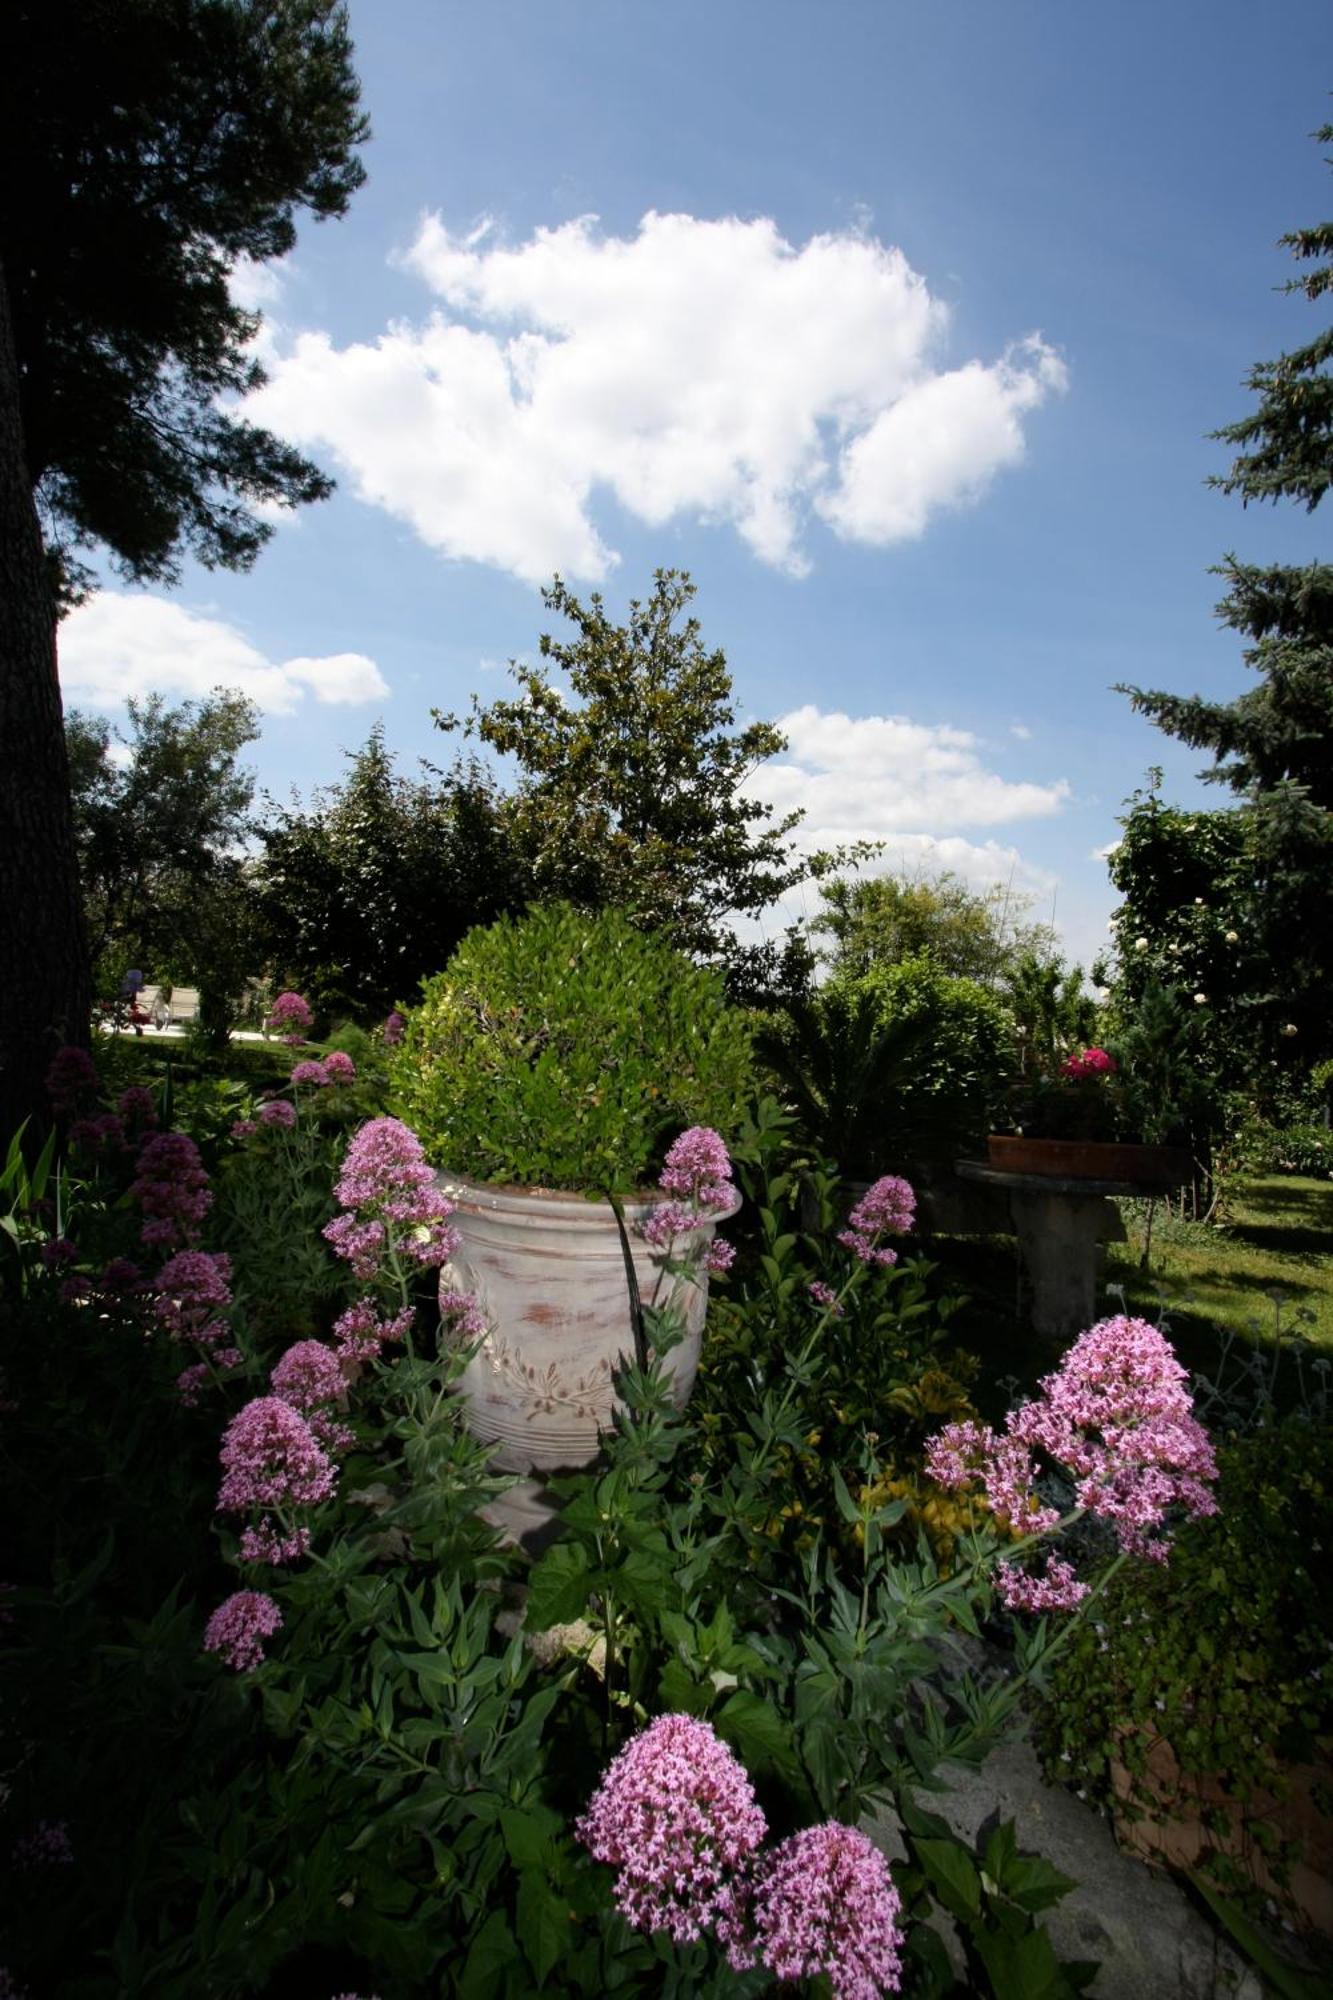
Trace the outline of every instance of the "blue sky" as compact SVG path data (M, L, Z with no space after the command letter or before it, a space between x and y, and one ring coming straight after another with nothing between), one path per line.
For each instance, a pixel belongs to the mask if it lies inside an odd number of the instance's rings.
M1331 116L1328 9L1310 0L1202 5L900 4L895 0L491 0L488 6L352 0L357 65L374 130L366 184L342 222L304 229L290 261L236 282L263 306L271 383L255 414L302 442L340 480L336 499L284 525L248 577L189 570L174 593L110 591L73 617L61 643L67 703L108 709L153 686L175 700L223 681L248 687L266 709L253 764L274 794L330 781L379 716L403 759L449 754L428 713L502 691L506 660L532 653L545 621L537 584L554 569L621 609L661 565L691 570L705 639L726 649L742 713L787 719L792 750L757 788L779 806L806 805L812 836L881 835L893 861L1026 885L1087 962L1113 903L1102 861L1122 799L1160 762L1172 797L1197 799L1197 762L1131 713L1113 681L1232 695L1247 681L1235 638L1214 624L1219 559L1304 560L1321 551L1315 523L1297 508L1246 510L1203 484L1227 459L1207 432L1248 411L1247 368L1314 335L1320 310L1275 290L1291 270L1276 237L1327 213L1328 175L1309 133Z

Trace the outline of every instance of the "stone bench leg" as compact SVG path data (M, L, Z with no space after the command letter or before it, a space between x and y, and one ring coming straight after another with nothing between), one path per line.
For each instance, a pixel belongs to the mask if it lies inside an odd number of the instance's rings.
M1053 1342L1067 1343L1097 1318L1097 1287L1102 1244L1114 1236L1120 1218L1109 1200L1103 1196L1014 1190L1010 1194L1011 1214L1033 1293L1032 1320L1036 1332Z

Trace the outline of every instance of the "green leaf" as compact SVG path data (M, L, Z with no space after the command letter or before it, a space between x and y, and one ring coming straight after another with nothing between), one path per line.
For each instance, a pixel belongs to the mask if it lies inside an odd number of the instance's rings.
M459 1978L458 1992L461 2000L497 2000L506 1972L518 1963L519 1953L507 1914L497 1909L489 1917L473 1941Z
M966 1849L955 1840L917 1839L914 1844L915 1856L925 1871L939 1900L951 1914L965 1921L979 1916L981 1907L981 1882L976 1868Z
M719 1734L734 1747L751 1774L773 1771L790 1778L800 1770L790 1726L771 1703L743 1688L732 1693L715 1718L715 1726Z
M1063 1971L1045 1929L1036 1928L1016 1937L977 1929L973 1933L973 1941L986 1969L996 2000L1060 2000L1066 1988Z
M530 1574L526 1624L531 1631L541 1631L552 1625L572 1622L586 1612L591 1588L591 1566L587 1550L579 1543L565 1541L554 1544L538 1561Z
M572 1934L571 1915L567 1902L554 1892L543 1870L525 1868L520 1879L517 1900L517 1929L522 1947L540 1987L567 1949Z
M529 1809L512 1808L501 1810L500 1823L510 1859L518 1869L546 1870L554 1854L554 1837L561 1825L560 1817L549 1809L537 1806Z

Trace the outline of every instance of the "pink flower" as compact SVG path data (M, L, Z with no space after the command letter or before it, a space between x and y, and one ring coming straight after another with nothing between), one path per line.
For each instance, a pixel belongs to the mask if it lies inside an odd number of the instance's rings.
M310 1507L330 1498L336 1483L336 1470L303 1416L277 1396L252 1399L230 1420L219 1455L224 1473L216 1504L220 1512L244 1512L251 1508Z
M290 1129L296 1124L297 1118L296 1108L289 1100L273 1099L259 1105L257 1115L259 1122L266 1125L277 1126Z
M78 1261L79 1252L76 1245L70 1240L64 1237L53 1237L41 1245L40 1258L43 1265L47 1270L55 1270Z
M123 1257L114 1257L105 1264L97 1280L97 1288L104 1293L116 1294L141 1292L149 1289L149 1283L140 1268L133 1260Z
M439 1296L439 1307L442 1319L448 1322L450 1336L457 1341L465 1342L481 1338L486 1332L486 1321L479 1302L473 1294L465 1291L443 1289Z
M118 1114L105 1112L93 1117L75 1120L69 1127L69 1139L93 1155L125 1150L126 1142L124 1125Z
M916 1204L914 1192L907 1181L897 1176L884 1176L874 1182L850 1211L847 1228L839 1234L838 1241L853 1252L863 1263L891 1266L897 1262L897 1252L881 1245L880 1238L886 1233L902 1234L910 1231L914 1221Z
M671 1201L656 1205L638 1224L638 1234L652 1247L666 1250L677 1237L687 1234L699 1226L699 1217L694 1209L679 1201Z
M668 1151L659 1184L665 1193L689 1202L697 1209L729 1209L739 1199L730 1180L731 1163L724 1143L717 1132L708 1127L693 1127L678 1136Z
M141 1206L145 1219L140 1233L143 1243L165 1248L184 1247L196 1242L213 1198L208 1177L194 1142L186 1134L174 1131L153 1134L145 1140L138 1153L135 1178L129 1193Z
M265 1642L281 1628L283 1621L279 1607L271 1597L255 1591L241 1591L232 1595L214 1612L207 1625L204 1642L205 1650L216 1654L236 1672L250 1672L263 1663Z
M343 1051L334 1050L325 1057L323 1065L326 1081L330 1083L346 1083L354 1080L357 1072L353 1059Z
M684 1714L661 1716L626 1745L610 1765L575 1832L594 1857L619 1870L613 1894L618 1908L634 1929L666 1932L677 1942L694 1941L729 1905L729 1877L747 1864L765 1835L766 1823L745 1770L706 1723Z
M254 1135L259 1128L257 1122L252 1119L245 1118L233 1122L230 1129L230 1135L234 1140L243 1141Z
M711 1274L718 1275L727 1273L734 1263L736 1254L734 1245L724 1239L716 1238L709 1244L705 1257L705 1267Z
M87 1050L66 1045L57 1051L50 1064L45 1079L46 1090L56 1112L63 1115L75 1109L81 1097L96 1093L98 1086L97 1071Z
M275 1567L282 1566L301 1560L310 1550L311 1534L308 1527L298 1527L288 1531L268 1520L261 1520L260 1524L245 1528L240 1538L239 1553L241 1561L248 1564L262 1564Z
M799 1832L781 1843L759 1873L748 1908L756 1952L767 1970L785 1983L826 1976L835 2000L877 2000L900 1989L901 1904L884 1856L864 1834L853 1828L831 1822ZM743 1949L734 1948L728 1955L738 1971L754 1960Z
M75 1859L66 1821L39 1820L29 1833L14 1843L12 1858L16 1866L26 1868L70 1864Z
M381 1252L392 1238L395 1249L427 1268L447 1262L458 1246L458 1235L445 1224L454 1207L438 1189L417 1135L398 1120L385 1117L366 1122L350 1140L334 1192L345 1210L322 1231L337 1254L349 1260L356 1275L366 1280L375 1277Z
M268 1026L275 1031L298 1037L308 1031L313 1022L313 1013L307 1001L298 994L288 991L278 995L273 1003L268 1016Z
M346 1406L347 1380L337 1354L323 1343L313 1339L299 1342L286 1351L272 1371L270 1379L273 1393L303 1414L319 1444L333 1456L349 1448L354 1441L353 1433L333 1414Z
M386 1017L381 1030L384 1042L390 1046L396 1046L401 1043L406 1026L406 1019L398 1010L394 1010Z
M296 1063L290 1073L290 1083L294 1086L310 1085L320 1087L328 1085L331 1080L322 1061L308 1059Z
M206 1346L214 1344L225 1335L226 1327L219 1317L231 1303L229 1257L225 1254L191 1250L177 1253L163 1266L156 1279L152 1312L156 1320L174 1339L189 1339Z
M212 1372L207 1362L198 1362L181 1371L176 1378L177 1395L182 1405L188 1408L197 1408L204 1390L208 1387Z
M807 1287L808 1294L814 1303L826 1311L833 1317L841 1319L844 1315L844 1309L834 1288L821 1280L811 1280Z
M1071 1564L1052 1554L1043 1571L1026 1571L1008 1562L998 1563L995 1574L995 1583L1000 1598L1009 1609L1034 1613L1075 1608L1089 1593L1089 1586L1079 1580Z
M372 1298L364 1298L348 1308L336 1321L333 1330L337 1345L337 1357L344 1370L378 1358L382 1343L402 1341L416 1318L413 1309L408 1308L389 1319L381 1319Z
M117 1110L122 1118L132 1124L143 1126L152 1126L157 1124L157 1114L155 1100L149 1091L141 1086L131 1085L123 1091L117 1101Z

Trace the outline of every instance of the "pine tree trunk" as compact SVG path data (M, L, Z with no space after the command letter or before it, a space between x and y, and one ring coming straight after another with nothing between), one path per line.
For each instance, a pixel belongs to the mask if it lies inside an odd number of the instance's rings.
M0 267L0 1148L24 1118L40 1128L48 1116L42 1080L54 1049L64 1042L88 1044L90 991L55 644L55 622L40 529L25 465L16 362L4 274Z

